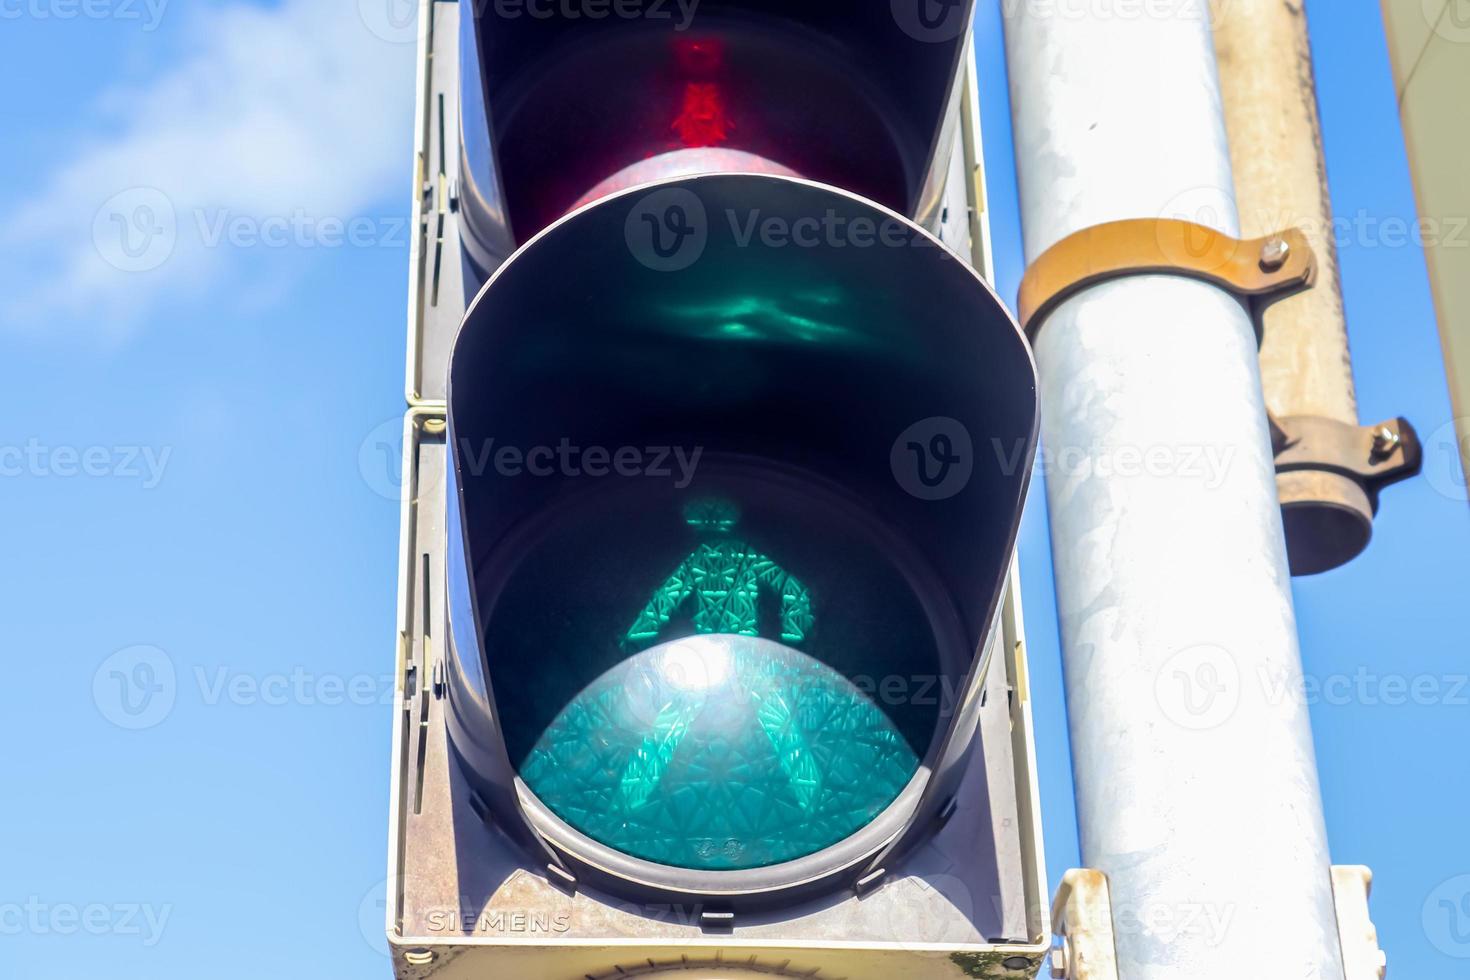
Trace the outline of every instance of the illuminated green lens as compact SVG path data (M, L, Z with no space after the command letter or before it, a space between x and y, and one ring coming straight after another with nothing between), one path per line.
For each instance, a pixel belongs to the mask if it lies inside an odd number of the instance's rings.
M884 713L853 684L812 657L771 641L714 633L686 638L648 649L600 676L570 703L539 739L521 771L526 784L562 819L594 839L629 854L666 865L715 870L751 868L795 859L839 842L865 826L897 797L916 771L918 759Z

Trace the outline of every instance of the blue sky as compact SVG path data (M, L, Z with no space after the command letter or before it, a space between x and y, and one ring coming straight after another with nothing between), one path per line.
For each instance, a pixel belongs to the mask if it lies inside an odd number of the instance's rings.
M386 977L378 923L385 860L397 502L375 439L401 413L413 46L376 4L274 3L25 0L0 4L0 87L8 93L0 167L0 497L6 508L4 612L11 677L0 835L0 974L19 977ZM1437 910L1470 894L1465 747L1470 730L1465 585L1470 526L1464 481L1441 436L1430 440L1426 476L1387 495L1370 552L1347 568L1295 584L1307 673L1321 682L1349 678L1348 697L1324 695L1311 706L1334 858L1376 868L1374 915L1396 977L1423 980L1463 975L1470 949ZM1334 207L1371 230L1413 218L1413 203L1375 0L1335 0L1314 25ZM1363 419L1407 415L1430 437L1451 421L1420 249L1367 230L1342 243L1342 267ZM1037 493L1024 524L1022 548L1050 875L1078 862L1044 508ZM997 1L985 0L978 35L1000 293L1012 297L1021 272ZM95 217L118 194L176 231L125 254ZM162 689L143 715L130 715L113 688L118 674ZM1437 695L1396 704L1392 678L1432 680Z

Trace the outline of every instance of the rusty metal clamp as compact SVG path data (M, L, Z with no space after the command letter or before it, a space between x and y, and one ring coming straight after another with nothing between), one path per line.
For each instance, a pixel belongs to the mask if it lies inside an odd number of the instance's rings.
M1114 279L1153 274L1176 275L1209 282L1247 302L1260 338L1262 311L1272 303L1310 287L1316 279L1317 259L1304 233L1294 227L1260 239L1239 240L1210 227L1176 219L1130 219L1101 224L1081 230L1050 247L1026 271L1019 290L1018 309L1021 325L1033 341L1043 322L1063 301L1091 286Z
M1032 264L1023 277L1018 298L1019 320L1033 343L1045 320L1067 299L1098 283L1138 275L1176 275L1207 282L1239 298L1249 310L1259 343L1262 337L1264 313L1269 306L1316 284L1317 259L1304 233L1294 227L1257 239L1240 240L1208 227L1177 219L1135 219L1106 223L1083 229L1052 246ZM1368 546L1381 488L1419 473L1423 451L1412 426L1404 418L1364 427L1314 415L1270 418L1280 499L1292 575L1314 574L1343 564Z

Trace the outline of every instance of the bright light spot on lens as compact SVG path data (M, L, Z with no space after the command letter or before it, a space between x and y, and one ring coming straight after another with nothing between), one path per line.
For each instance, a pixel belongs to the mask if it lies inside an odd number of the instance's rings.
M678 691L688 693L702 693L718 687L725 683L730 673L730 655L724 644L714 640L697 637L691 637L683 642L669 646L658 659L657 670L663 683Z

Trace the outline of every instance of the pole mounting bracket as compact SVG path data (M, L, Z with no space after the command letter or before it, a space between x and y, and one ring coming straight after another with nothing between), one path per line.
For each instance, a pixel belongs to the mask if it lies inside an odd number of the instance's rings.
M1142 275L1175 275L1209 282L1242 299L1249 307L1258 339L1262 333L1262 313L1270 304L1314 285L1317 271L1316 257L1303 231L1292 227L1258 239L1237 239L1210 227L1179 219L1143 218L1109 222L1082 229L1051 246L1030 265L1022 279L1017 303L1021 325L1032 342L1046 319L1065 300L1087 288L1109 280Z
M1345 980L1384 980L1387 972L1387 957L1379 945L1378 935L1369 911L1369 899L1373 874L1368 867L1356 865L1343 866L1335 865L1331 868L1333 894Z
M1119 980L1120 975L1109 881L1106 874L1096 869L1070 869L1064 874L1051 908L1053 934L1060 939L1051 951L1050 976L1055 980ZM1371 919L1368 902L1373 875L1366 866L1334 866L1330 868L1338 936L1346 980L1385 980L1387 962Z
M1094 869L1070 869L1063 876L1051 909L1053 933L1061 940L1052 950L1049 975L1056 980L1119 980L1109 883L1105 873Z
M1277 473L1305 470L1324 471L1340 474L1363 485L1372 499L1380 488L1418 474L1422 464L1422 448L1414 427L1402 417L1374 425L1360 426L1321 416L1297 416L1277 417L1268 415Z
M1414 428L1404 417L1366 426L1333 418L1314 415L1276 416L1267 412L1290 569L1293 576L1317 574L1345 564L1368 547L1382 488L1419 474L1422 464L1422 446Z

